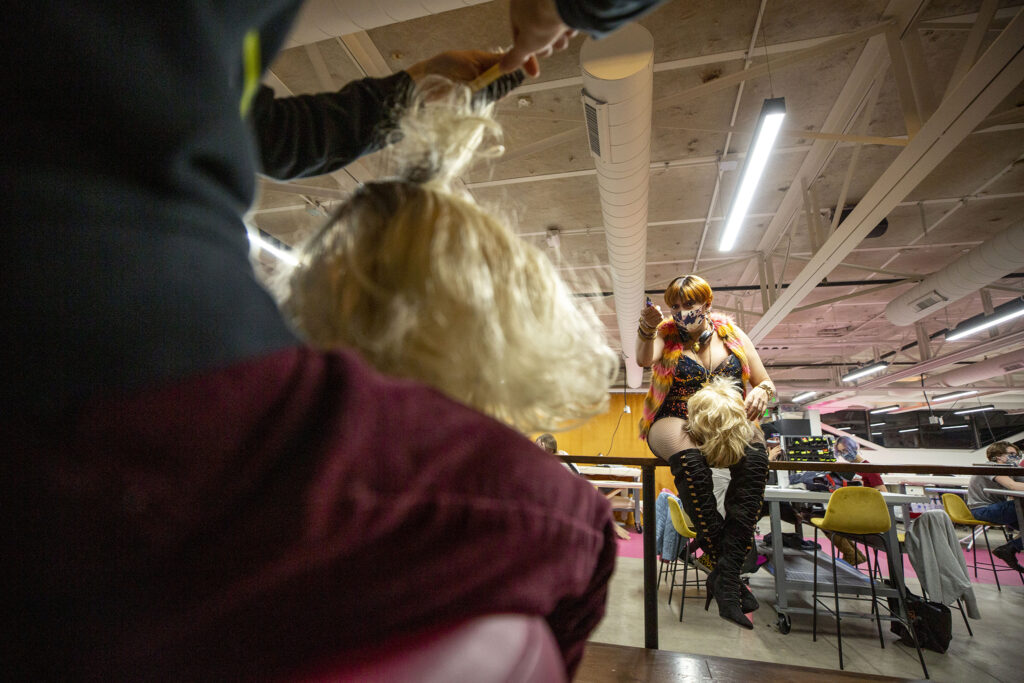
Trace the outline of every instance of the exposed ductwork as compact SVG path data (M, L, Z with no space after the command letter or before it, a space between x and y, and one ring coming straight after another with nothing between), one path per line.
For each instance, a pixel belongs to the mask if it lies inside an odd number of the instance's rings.
M948 386L956 387L1011 373L1024 371L1024 349L960 367L950 371L928 377L929 384L938 383Z
M483 3L489 0L375 0L371 2L353 2L349 0L306 0L286 42L286 47L294 47L412 19Z
M932 274L909 290L891 301L885 309L886 317L895 325L909 325L963 297L974 292L1012 272L1024 264L1024 221L1003 231L944 268Z
M623 350L627 384L634 389L642 384L643 373L632 353L636 337L637 322L644 300L645 285L652 100L653 92L653 38L647 30L637 24L631 24L599 41L587 38L580 51L584 90L582 96L591 152L595 159L618 327Z

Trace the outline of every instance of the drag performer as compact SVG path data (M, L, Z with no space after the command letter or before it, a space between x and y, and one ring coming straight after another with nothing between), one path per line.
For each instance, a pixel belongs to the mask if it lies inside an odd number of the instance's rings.
M671 318L664 319L660 308L648 302L640 317L636 350L639 365L652 368L652 383L645 400L639 431L653 452L670 464L684 508L697 526L700 544L714 568L707 580L708 596L716 599L721 616L749 629L754 627L745 614L758 608L756 599L740 581L740 569L751 544L766 481L768 456L760 432L754 424L776 391L749 337L728 318L711 312L713 293L709 284L697 275L687 275L674 279L665 291L664 300L671 310ZM731 480L725 495L725 518L718 512L712 483L712 468L730 468ZM736 385L724 394L719 381L709 399L692 403L691 398L717 377ZM713 425L697 434L696 424ZM689 418L690 409L702 413ZM742 411L735 411L742 397Z

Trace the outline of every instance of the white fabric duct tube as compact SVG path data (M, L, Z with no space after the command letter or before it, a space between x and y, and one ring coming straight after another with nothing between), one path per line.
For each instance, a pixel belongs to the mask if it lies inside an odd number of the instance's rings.
M581 49L581 66L583 78L585 109L595 122L591 129L591 145L595 160L619 333L624 353L627 384L634 389L642 384L642 369L635 363L634 350L639 315L644 301L646 258L653 74L653 39L647 29L633 23L599 41L587 38ZM594 154L594 145L599 140L600 152Z

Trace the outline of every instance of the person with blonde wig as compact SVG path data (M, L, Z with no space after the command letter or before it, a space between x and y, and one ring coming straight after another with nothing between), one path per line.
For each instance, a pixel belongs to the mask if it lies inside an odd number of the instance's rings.
M663 296L673 315L665 320L660 308L649 302L641 314L636 349L638 364L652 367L652 382L644 402L639 432L654 453L669 462L684 508L697 526L698 540L712 569L707 581L708 601L714 596L721 616L750 630L754 625L744 614L758 608L757 600L740 581L741 566L753 542L753 529L760 510L767 477L768 457L760 430L754 424L776 391L750 339L729 318L711 312L713 293L709 284L696 274L673 279ZM718 512L711 468L729 468L731 477L725 496L725 517Z
M575 299L548 257L467 196L454 193L451 182L475 157L500 153L497 141L500 130L484 105L473 105L467 88L450 88L444 80L429 82L400 125L392 151L398 174L393 178L366 183L332 215L322 229L298 249L298 263L280 277L281 307L300 335L317 348L353 348L382 373L418 380L523 432L559 429L604 411L618 360L604 338L602 325L588 300Z

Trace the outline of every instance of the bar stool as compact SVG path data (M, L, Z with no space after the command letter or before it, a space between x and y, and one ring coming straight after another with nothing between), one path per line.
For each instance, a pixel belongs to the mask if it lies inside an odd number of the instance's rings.
M889 545L886 535L891 526L891 519L885 502L880 492L870 487L844 487L833 492L827 505L824 518L818 517L810 519L815 528L815 544L817 545L819 529L848 538L851 542L864 544L866 552L869 545L882 548L889 558L890 576L897 590L899 614L895 614L887 607L890 613L886 620L897 620L903 623L912 636L925 678L929 677L914 627L906 612L906 591L902 579L898 579L892 565L893 550ZM840 669L844 668L843 660L836 550L835 544L831 544L834 612L818 598L818 576L817 547L814 552L812 630L812 639L816 641L818 604L835 615ZM877 596L870 558L865 551L868 564L868 578L871 590L872 613L877 625L880 643L884 647L881 625L880 603Z
M683 583L681 584L682 592L679 621L682 621L686 598L699 598L699 596L687 596L686 592L688 584L688 572L690 564L694 559L691 548L691 544L685 540L691 540L696 538L697 534L691 527L688 519L677 498L669 498L669 514L674 529L684 540L685 550L681 557L677 557L672 564L671 569L672 573L669 598L669 604L671 604L672 594L675 586L680 585L676 583L676 572L681 558L683 564ZM699 589L700 582L698 579L695 583Z
M997 567L995 563L987 532L988 527L1000 528L1008 539L1004 525L995 524L976 519L964 501L959 495L951 493L944 493L942 497L943 508L949 516L953 523L968 526L973 528L980 527L982 530L989 556L989 561L997 586L997 590L1001 591L998 575L998 571L1017 571L1010 567ZM975 578L978 578L977 542L972 546L973 558L972 566L975 573Z

